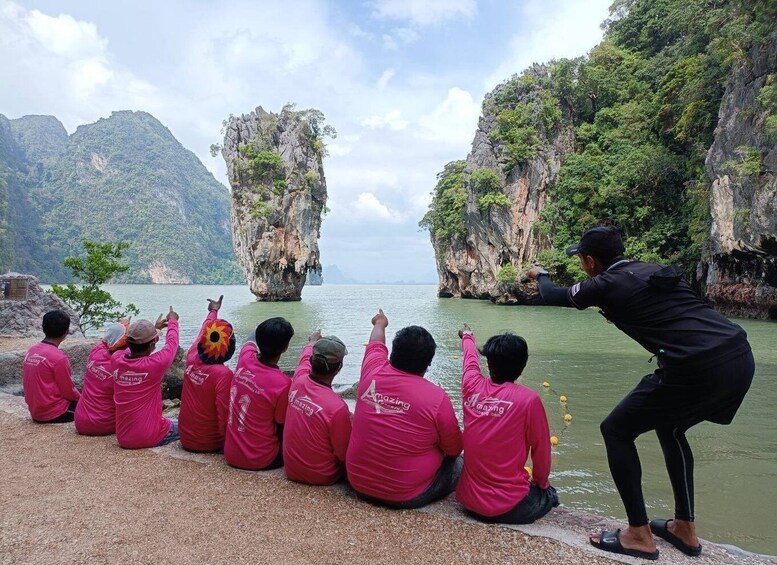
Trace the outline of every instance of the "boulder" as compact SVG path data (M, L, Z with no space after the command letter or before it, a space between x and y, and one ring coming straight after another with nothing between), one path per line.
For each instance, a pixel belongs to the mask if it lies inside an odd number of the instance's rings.
M44 290L40 285L37 278L31 275L15 273L6 273L0 277L0 281L6 282L9 286L8 298L0 295L0 337L24 338L33 337L45 337L41 328L43 315L50 311L58 309L65 310L71 319L70 334L78 331L79 316L57 296Z

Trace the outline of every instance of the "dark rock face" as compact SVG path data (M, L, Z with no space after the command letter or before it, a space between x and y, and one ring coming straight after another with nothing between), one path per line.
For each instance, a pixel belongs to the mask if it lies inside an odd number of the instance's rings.
M285 108L280 114L268 113L259 106L255 111L230 119L227 125L222 152L226 162L232 191L232 229L235 253L252 292L258 300L275 301L299 300L309 271L320 273L318 242L322 215L328 197L322 162L323 147L317 132L318 126L312 122L307 113ZM262 164L262 159L274 157L281 159L272 166Z
M768 133L765 123L770 111L757 99L768 78L777 74L777 31L761 45L753 49L748 59L734 69L722 99L715 138L707 157L707 169L712 181L711 198L712 225L710 246L701 264L702 275L706 278L707 296L716 307L728 315L777 319L777 148Z
M43 290L36 277L17 273L7 273L0 276L3 281L25 281L27 286L27 298L23 300L10 300L0 299L0 337L24 338L29 337L44 337L41 326L43 315L50 311L60 309L65 311L71 318L70 333L77 332L79 318L77 314L58 297Z
M504 143L494 140L493 132L498 128L497 115L490 102L499 96L505 85L500 85L485 97L483 114L480 119L471 150L466 160L465 176L478 169L493 169L503 181L503 192L511 202L509 206L491 206L484 210L478 207L476 193L471 184L466 184L467 202L465 225L466 235L432 240L435 251L439 279L438 296L486 299L512 304L537 303L537 292L526 292L520 284L501 286L496 277L503 266L512 264L520 271L526 263L535 260L539 252L551 247L550 238L539 234L534 226L547 202L547 189L558 173L565 155L574 150L574 131L567 109L561 108L564 116L559 125L550 132L538 131L540 147L529 160L514 166L506 175ZM513 104L531 103L538 112L540 85L519 92ZM547 77L547 69L539 64L524 72L525 76Z

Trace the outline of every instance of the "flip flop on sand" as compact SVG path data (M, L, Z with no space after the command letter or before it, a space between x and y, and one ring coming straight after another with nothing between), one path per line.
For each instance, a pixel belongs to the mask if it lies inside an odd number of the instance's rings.
M668 530L668 524L671 520L656 519L651 521L649 525L652 533L658 537L666 541L685 554L689 556L700 556L702 549L701 543L697 548L687 544Z
M649 552L634 549L626 548L621 544L619 537L621 530L619 529L615 531L602 531L600 535L600 541L596 542L589 538L590 544L599 549L608 552L649 560L657 560L659 556L659 551Z

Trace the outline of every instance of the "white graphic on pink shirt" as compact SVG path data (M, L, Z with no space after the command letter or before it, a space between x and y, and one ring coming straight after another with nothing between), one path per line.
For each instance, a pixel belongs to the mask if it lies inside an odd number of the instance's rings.
M189 380L193 384L198 386L203 384L209 378L209 374L196 368L192 365L188 365L185 371L185 375Z
M323 410L323 407L317 404L307 395L296 397L297 391L295 390L289 394L289 404L294 408L309 417Z
M479 399L480 393L475 393L466 400L464 406L469 409L478 416L487 416L502 417L512 406L514 402L502 400L497 398L489 397L481 401Z
M90 361L87 365L87 369L97 380L103 381L114 378L114 372L110 372L101 365L96 363L95 361Z
M373 379L368 388L359 399L374 406L377 413L404 414L410 409L410 404L398 398L382 394L376 391L376 381Z
M32 353L34 354L28 354L25 358L24 363L28 365L37 366L42 362L46 360L46 357L38 354Z
M250 371L243 368L238 368L233 377L233 382L239 383L245 386L255 394L261 394L265 391L253 381L255 375Z
M138 372L126 371L128 372L119 373L117 372L115 379L116 384L123 386L132 386L137 385L143 382L148 376L148 372Z

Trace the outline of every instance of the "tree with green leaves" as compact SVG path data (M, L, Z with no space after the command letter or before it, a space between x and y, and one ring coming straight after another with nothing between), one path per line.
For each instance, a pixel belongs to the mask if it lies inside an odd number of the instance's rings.
M63 264L70 269L74 278L83 284L52 285L52 291L79 314L79 329L84 336L88 330L100 328L107 322L139 314L139 309L133 304L123 305L112 297L110 293L100 287L108 282L116 275L127 271L130 267L122 262L123 252L130 247L130 243L122 241L114 243L100 243L87 240L83 242L86 257L68 257Z

